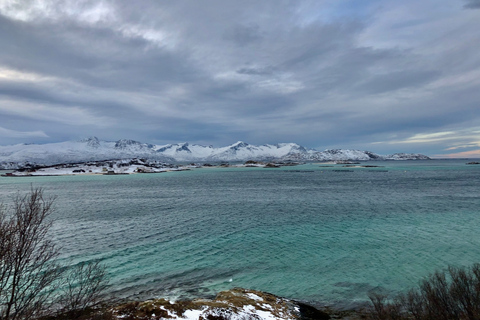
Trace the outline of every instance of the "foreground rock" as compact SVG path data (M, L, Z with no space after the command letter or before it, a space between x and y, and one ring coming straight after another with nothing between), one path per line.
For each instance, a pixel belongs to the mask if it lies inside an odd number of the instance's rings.
M201 299L186 301L179 301L173 302L163 299L154 300L143 302L133 302L121 305L112 309L112 314L114 319L129 319L133 320L142 319L178 319L201 320L269 320L302 319L306 320L313 319L334 319L327 313L316 309L310 306L290 300L278 297L274 295L258 291L238 288L227 291L221 292L213 300Z

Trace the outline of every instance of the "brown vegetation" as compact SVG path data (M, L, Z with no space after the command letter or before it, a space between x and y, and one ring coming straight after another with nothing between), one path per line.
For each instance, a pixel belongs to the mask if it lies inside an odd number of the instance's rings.
M471 268L465 268L449 267L447 271L443 272L438 271L431 275L416 288L412 289L408 293L400 295L390 300L385 296L374 294L370 297L373 305L371 316L372 319L383 320L401 320L405 319L424 320L476 320L480 319L480 264L474 264Z

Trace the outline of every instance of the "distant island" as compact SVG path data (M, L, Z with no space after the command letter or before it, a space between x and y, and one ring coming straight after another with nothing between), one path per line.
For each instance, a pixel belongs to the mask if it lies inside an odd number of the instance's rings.
M239 141L229 146L216 148L212 146L205 146L186 143L178 144L156 145L131 140L103 141L95 137L82 140L43 144L20 144L8 146L0 146L0 169L15 169L39 166L43 167L61 164L83 163L94 161L101 161L125 159L144 159L150 163L173 164L195 162L244 162L249 160L256 161L293 161L297 162L306 161L356 161L379 160L429 160L429 157L421 154L403 153L397 153L389 155L380 155L373 152L347 149L331 149L320 151L309 149L294 143L269 144L258 146Z

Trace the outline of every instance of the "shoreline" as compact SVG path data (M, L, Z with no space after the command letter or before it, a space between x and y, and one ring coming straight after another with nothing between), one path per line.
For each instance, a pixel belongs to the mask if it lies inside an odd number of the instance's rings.
M49 166L36 166L32 165L27 167L15 170L5 170L10 172L1 175L1 177L22 177L45 176L65 176L120 175L140 174L142 173L149 174L170 172L179 171L186 171L201 168L229 168L233 167L240 168L250 167L267 168L279 168L285 166L295 166L300 163L296 163L248 161L242 164L234 164L224 163L212 165L207 163L203 164L194 164L182 165L165 163L161 163L154 161L151 162L134 159L135 160L113 160L81 163L69 164L61 164Z

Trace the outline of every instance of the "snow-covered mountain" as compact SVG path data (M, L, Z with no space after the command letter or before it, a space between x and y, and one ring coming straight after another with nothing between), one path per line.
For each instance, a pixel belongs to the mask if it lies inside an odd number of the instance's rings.
M20 164L27 162L45 165L116 159L141 158L171 162L183 162L206 161L216 162L227 161L265 160L319 161L340 160L377 160L390 159L395 160L418 159L429 159L425 156L416 154L398 154L383 156L367 151L336 149L321 151L306 148L294 143L269 144L258 146L239 141L229 146L217 148L186 143L162 145L154 145L131 140L119 140L114 142L102 141L95 137L92 137L84 140L45 144L23 144L8 146L0 146L0 167L7 168L16 168Z
M23 144L8 146L0 146L0 165L6 168L15 167L17 163L23 163L27 162L47 165L102 160L129 158L136 157L150 157L155 154L151 149L150 145L130 140L121 140L114 142L100 141L96 136L79 141L70 141L57 143L41 144ZM174 159L168 158L158 154L155 159L166 161L174 161Z
M213 146L204 146L186 143L180 144L170 144L163 146L156 146L153 148L156 152L172 158L178 161L234 161L274 159L280 159L291 153L296 152L307 153L306 149L294 143L285 143L273 145L266 145L258 146L252 145L239 141L227 147L214 148Z

